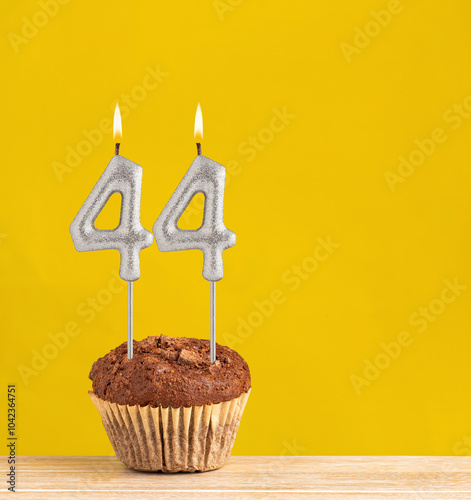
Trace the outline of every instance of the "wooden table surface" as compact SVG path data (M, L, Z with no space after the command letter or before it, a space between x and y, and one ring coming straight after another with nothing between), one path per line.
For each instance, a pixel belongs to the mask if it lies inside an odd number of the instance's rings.
M17 457L17 491L15 496L6 495L5 480L0 493L0 498L43 499L71 498L92 500L97 499L186 499L190 498L207 499L281 499L294 498L343 499L347 498L386 499L444 499L471 498L471 457L327 457L233 456L222 469L203 473L183 473L171 474L140 472L128 469L114 457Z

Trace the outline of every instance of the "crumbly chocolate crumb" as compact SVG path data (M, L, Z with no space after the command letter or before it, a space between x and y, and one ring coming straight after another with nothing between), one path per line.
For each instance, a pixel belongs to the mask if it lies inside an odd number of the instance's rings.
M178 362L181 364L192 365L197 364L201 362L201 358L197 352L188 350L186 349L182 349L178 357Z
M92 381L93 391L101 399L120 404L145 406L180 407L198 406L232 400L251 388L250 372L247 363L238 353L227 347L217 344L216 353L217 359L215 363L210 362L210 341L192 338L160 336L149 336L141 341L133 341L133 359L128 359L126 342L99 359L93 364L89 377Z

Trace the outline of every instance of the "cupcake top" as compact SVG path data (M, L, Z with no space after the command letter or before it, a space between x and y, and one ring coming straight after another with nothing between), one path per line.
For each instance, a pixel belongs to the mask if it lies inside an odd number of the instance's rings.
M145 339L133 343L133 359L127 359L127 342L122 344L94 363L88 377L92 380L94 393L101 399L123 405L158 406L178 408L224 402L238 397L251 388L250 372L247 363L238 353L227 347L217 344L215 363L210 362L210 341L193 338L173 337L162 336L150 336Z

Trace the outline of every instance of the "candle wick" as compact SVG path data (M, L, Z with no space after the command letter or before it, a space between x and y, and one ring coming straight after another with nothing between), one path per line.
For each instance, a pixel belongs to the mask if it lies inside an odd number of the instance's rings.
M119 153L120 143L116 143L115 146L115 155L119 155Z
M201 143L196 143L197 149L197 154L200 155L202 154L201 149Z

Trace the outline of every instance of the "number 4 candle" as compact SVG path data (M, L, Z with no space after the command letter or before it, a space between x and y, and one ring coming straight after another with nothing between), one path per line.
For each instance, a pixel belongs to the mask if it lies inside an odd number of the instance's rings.
M159 249L164 252L194 249L199 249L204 253L203 277L210 282L211 339L210 344L211 363L216 360L216 337L215 282L223 279L223 264L222 251L235 245L236 239L235 233L227 229L223 221L225 177L225 167L201 154L201 143L203 132L203 127L201 109L198 105L195 121L195 137L198 154L153 226L153 232ZM203 220L202 224L197 230L183 230L178 227L178 221L193 198L198 193L202 193L205 197Z
M133 358L133 284L140 276L140 267L139 252L153 243L152 233L143 228L140 221L140 212L142 177L143 170L141 166L119 155L119 148L121 136L121 119L117 103L114 118L114 139L116 140L115 155L111 160L71 224L70 231L76 250L81 251L90 251L110 249L119 250L121 259L119 275L122 279L128 282L128 339L127 346L129 359ZM95 227L95 221L113 193L120 193L122 197L120 220L116 228L109 230L100 230Z

